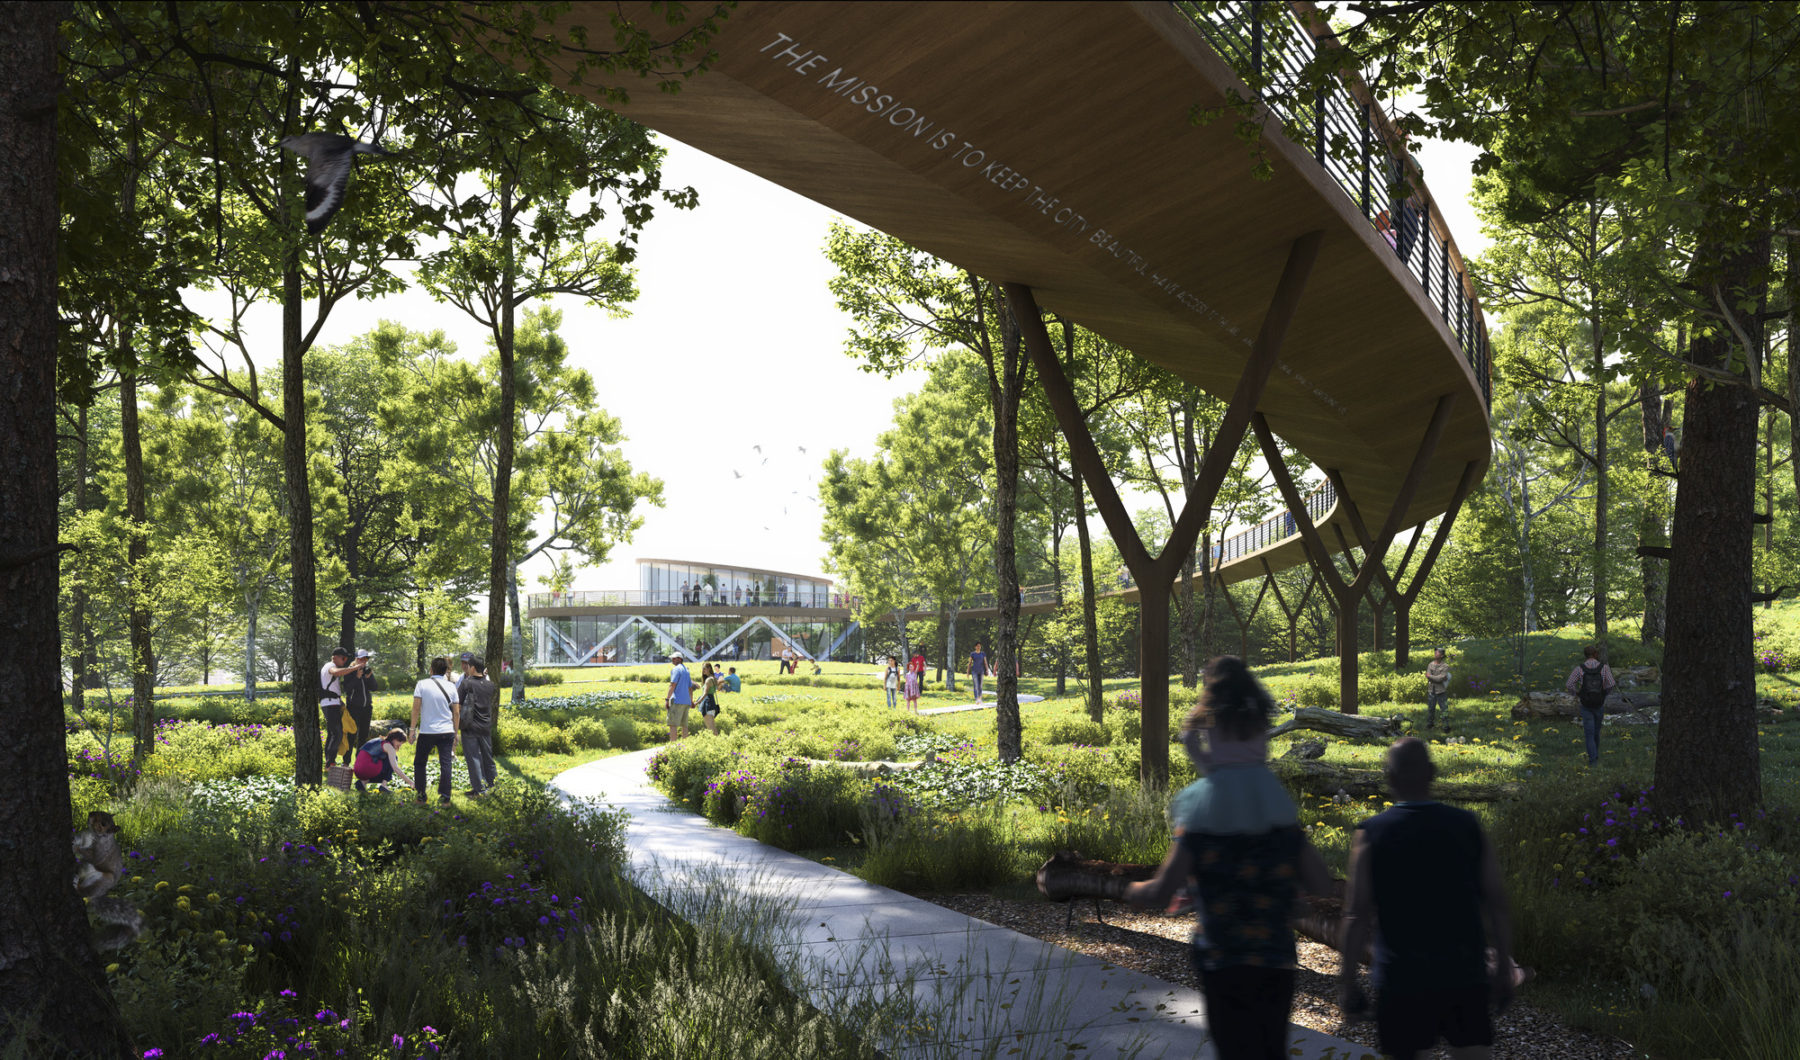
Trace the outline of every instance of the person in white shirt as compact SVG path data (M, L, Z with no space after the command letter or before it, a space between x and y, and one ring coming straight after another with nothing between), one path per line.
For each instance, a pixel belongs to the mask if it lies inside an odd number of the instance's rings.
M342 758L347 765L360 730L353 718L349 718L345 704L343 680L344 675L359 675L368 663L367 657L360 657L353 662L349 662L350 652L345 648L339 647L334 650L331 660L320 668L320 703L326 729L325 748L325 761L327 765L335 764Z
M451 765L453 752L459 741L460 721L458 696L446 678L448 659L436 656L431 662L431 674L416 684L412 701L411 738L415 745L413 779L418 803L425 803L426 768L430 754L435 751L439 766L438 791L440 803L448 805L451 800Z

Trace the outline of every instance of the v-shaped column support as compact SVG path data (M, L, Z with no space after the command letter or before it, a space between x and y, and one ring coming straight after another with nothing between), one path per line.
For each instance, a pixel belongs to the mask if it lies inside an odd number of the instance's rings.
M1407 581L1406 571L1425 527L1424 522L1417 526L1397 568L1390 575L1383 564L1377 565L1377 576L1396 608L1395 665L1397 671L1409 665L1410 639L1410 610L1434 565L1462 507L1477 481L1478 463L1470 462L1464 467L1450 506L1439 522L1425 553L1404 590L1398 584ZM1370 552L1371 544L1367 529L1353 504L1345 509L1352 528L1365 552ZM1335 473L1331 473L1335 484L1342 488Z
M1315 231L1296 238L1226 413L1212 439L1167 542L1154 556L1141 540L1103 462L1062 365L1051 344L1030 287L1012 282L1004 286L1029 354L1077 468L1140 593L1141 781L1148 787L1165 787L1168 775L1169 608L1173 584L1210 516L1212 505L1245 436L1251 418L1266 387L1315 262L1324 233Z
M1351 715L1357 712L1358 667L1356 617L1360 600L1370 587L1402 522L1446 427L1455 401L1453 392L1439 398L1412 461L1377 537L1370 541L1364 529L1358 536L1365 553L1359 566L1346 550L1346 562L1352 566L1353 576L1347 580L1332 561L1332 554L1305 508L1301 494L1287 468L1272 431L1261 414L1254 415L1252 423L1270 470L1294 518L1308 554L1332 598L1338 618L1338 648L1340 659L1340 710ZM1327 471L1338 491L1339 507L1346 512L1354 528L1362 528L1360 514L1335 469Z

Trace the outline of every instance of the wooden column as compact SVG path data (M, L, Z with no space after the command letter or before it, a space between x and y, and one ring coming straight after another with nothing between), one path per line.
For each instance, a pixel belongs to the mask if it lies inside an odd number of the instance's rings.
M1358 662L1354 624L1359 602L1372 583L1375 570L1381 566L1447 424L1456 396L1448 393L1438 400L1413 460L1378 535L1374 540L1362 539L1366 554L1358 570L1346 547L1346 562L1353 565L1353 578L1346 580L1332 561L1330 551L1310 517L1265 418L1258 414L1253 419L1253 426L1273 476L1293 516L1308 553L1334 601L1338 619L1338 649L1340 656L1340 710L1354 715L1357 709ZM1326 470L1338 491L1339 507L1351 517L1353 527L1361 527L1360 513L1335 470Z
M1168 678L1169 609L1173 585L1211 512L1212 504L1243 440L1275 364L1320 248L1324 233L1316 231L1301 236L1294 243L1226 413L1203 460L1166 544L1153 556L1141 540L1101 458L1072 389L1045 330L1030 287L1011 282L1004 285L1051 408L1070 447L1071 457L1140 592L1140 668L1141 714L1140 779L1146 787L1166 787L1168 772Z

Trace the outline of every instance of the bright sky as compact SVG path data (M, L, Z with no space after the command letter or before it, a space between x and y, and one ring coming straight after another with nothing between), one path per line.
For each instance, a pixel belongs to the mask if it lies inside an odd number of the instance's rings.
M667 138L666 185L697 187L701 204L693 211L660 210L641 236L637 267L640 296L625 320L568 301L562 328L574 361L595 376L602 405L622 420L630 462L664 480L664 507L643 509L643 525L631 542L617 546L607 564L578 573L576 588L636 588L636 556L701 560L809 574L824 572L817 485L822 459L834 447L866 455L891 418L893 399L919 386L918 378L886 379L862 372L843 349L849 319L838 312L826 285L832 271L822 252L828 227L837 214L807 199ZM320 341L343 343L388 318L415 329L443 328L470 357L486 349L486 334L461 314L417 289L381 301L340 304ZM1485 246L1467 199L1472 148L1429 143L1417 156L1464 254L1471 258ZM256 334L279 335L273 307L253 320ZM525 571L521 591L537 591L548 562Z

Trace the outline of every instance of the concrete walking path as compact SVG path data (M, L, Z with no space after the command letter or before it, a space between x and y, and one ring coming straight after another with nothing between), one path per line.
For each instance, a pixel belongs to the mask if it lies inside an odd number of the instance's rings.
M627 872L644 891L675 913L700 913L736 902L768 915L773 950L789 970L790 987L824 1012L846 1015L880 1001L894 1001L914 1014L905 1025L878 1034L884 1054L898 1058L978 1057L1119 1057L1216 1059L1207 1037L1197 990L1154 979L961 914L741 836L676 805L651 786L644 770L654 748L584 764L557 777L550 789L569 799L590 799L627 811ZM1309 1060L1378 1060L1365 1048L1295 1026L1288 1055Z
M992 709L996 706L997 699L989 698L979 703L945 706L922 709L917 713L924 715L938 715L979 710ZM1021 705L1043 701L1044 696L1023 693L1018 695L1018 701Z

